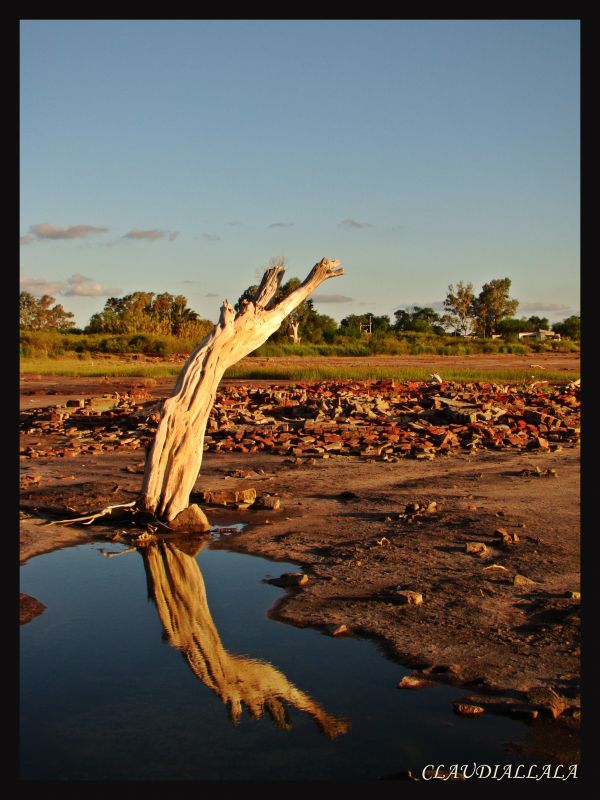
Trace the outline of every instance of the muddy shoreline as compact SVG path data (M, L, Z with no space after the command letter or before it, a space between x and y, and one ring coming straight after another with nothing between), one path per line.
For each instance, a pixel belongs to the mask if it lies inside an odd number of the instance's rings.
M577 759L580 714L579 653L579 448L573 443L554 450L454 452L432 460L403 459L392 463L351 456L316 459L294 459L268 453L206 453L196 491L253 488L259 493L279 496L282 508L274 510L239 510L208 505L204 508L212 524L248 523L243 531L212 545L298 564L309 577L307 585L289 591L270 614L289 624L316 627L326 633L344 623L351 634L376 638L386 654L427 677L465 687L465 696L486 703L487 710L531 720L532 750L564 763ZM115 535L117 530L136 533L127 517L89 526L46 525L49 521L134 499L140 484L143 452L119 448L106 452L80 454L72 458L21 459L21 561L57 548ZM44 395L41 381L35 381L36 394L22 397L43 403L82 394L94 396L98 386L80 379L52 379L54 395ZM404 592L420 593L421 605L403 604ZM39 436L23 434L22 445L41 440ZM147 391L164 396L164 386L156 384ZM472 544L484 545L480 553L467 551ZM43 446L53 446L49 435ZM512 541L497 532L502 528Z

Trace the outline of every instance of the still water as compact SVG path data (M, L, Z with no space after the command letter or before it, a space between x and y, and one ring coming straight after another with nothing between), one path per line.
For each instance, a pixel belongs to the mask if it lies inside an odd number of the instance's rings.
M530 763L506 750L505 743L526 738L526 724L487 714L471 720L457 717L450 704L466 692L445 686L414 690L398 690L395 685L409 671L384 657L372 641L354 638L333 638L314 630L297 628L268 619L267 611L285 592L261 580L299 567L203 546L199 551L163 543L125 554L123 545L83 545L32 558L21 570L21 590L47 605L43 614L21 628L21 777L26 779L233 780L375 779L409 769L418 776L427 764ZM103 557L103 550L122 553L119 557Z

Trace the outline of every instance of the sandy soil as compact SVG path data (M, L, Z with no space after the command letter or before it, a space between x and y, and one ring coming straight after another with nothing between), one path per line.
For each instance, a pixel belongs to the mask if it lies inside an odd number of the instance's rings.
M205 506L212 524L248 523L243 532L221 539L220 546L299 564L310 580L299 589L292 589L272 612L276 618L299 626L315 626L327 633L343 623L351 634L375 636L388 654L431 678L464 686L470 697L493 711L531 719L530 751L569 764L578 759L579 689L579 448L573 443L556 450L456 452L431 461L410 459L390 463L351 456L299 460L265 453L206 453L196 490L255 488L259 494L279 495L283 507L272 512ZM106 526L101 519L92 526L47 525L47 521L134 500L140 485L144 452L122 448L70 458L21 459L21 560L55 548L114 535L117 530L139 534L126 516ZM26 376L21 387L24 407L58 404L68 397L93 397L142 385L154 397L164 396L174 381L63 379L39 380ZM403 604L406 590L421 594L422 604ZM467 552L467 544L484 543L483 556ZM508 543L496 532L500 527L515 541ZM537 467L547 475L522 474ZM240 469L253 471L247 478L240 478ZM25 434L23 446L35 437Z

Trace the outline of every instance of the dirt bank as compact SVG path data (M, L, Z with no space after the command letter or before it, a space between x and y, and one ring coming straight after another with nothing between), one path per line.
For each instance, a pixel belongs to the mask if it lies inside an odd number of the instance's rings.
M431 460L412 458L389 461L332 453L327 459L297 458L262 452L206 452L196 490L255 488L259 495L278 495L282 508L262 511L205 506L210 521L217 524L247 521L245 530L214 544L278 560L295 561L309 575L308 584L290 591L272 612L277 618L295 625L320 627L324 632L344 623L351 634L376 636L391 656L437 679L465 686L465 692L482 696L492 710L536 719L536 736L551 723L554 746L562 758L575 758L579 712L579 454L577 444L567 441L555 449L449 451ZM21 475L22 491L21 560L58 547L113 535L117 529L135 533L126 517L113 527L96 522L93 526L44 525L46 521L133 500L140 486L144 451L116 445L112 451L79 451L72 457L23 457ZM65 444L61 434L38 431L23 435L23 448L43 445L42 453ZM58 396L77 395L72 382L53 379ZM405 604L405 592L421 594L421 604ZM117 382L101 384L103 391L119 391ZM552 750L547 740L544 753Z

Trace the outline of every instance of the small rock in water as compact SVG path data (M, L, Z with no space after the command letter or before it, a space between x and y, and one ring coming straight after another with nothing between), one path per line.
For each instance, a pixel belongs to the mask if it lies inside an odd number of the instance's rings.
M285 573L277 578L267 579L267 582L273 585L284 587L293 587L306 585L309 581L309 577L305 573L299 572L292 572L290 573Z
M429 687L434 685L432 681L428 680L417 675L407 675L402 678L397 685L397 688L406 689L413 689Z
M351 631L345 623L339 624L334 624L336 623L329 625L328 624L327 629L331 636L335 636L334 637L343 635L347 634Z
M477 716L483 714L485 710L482 706L456 702L453 705L454 712L461 716Z

